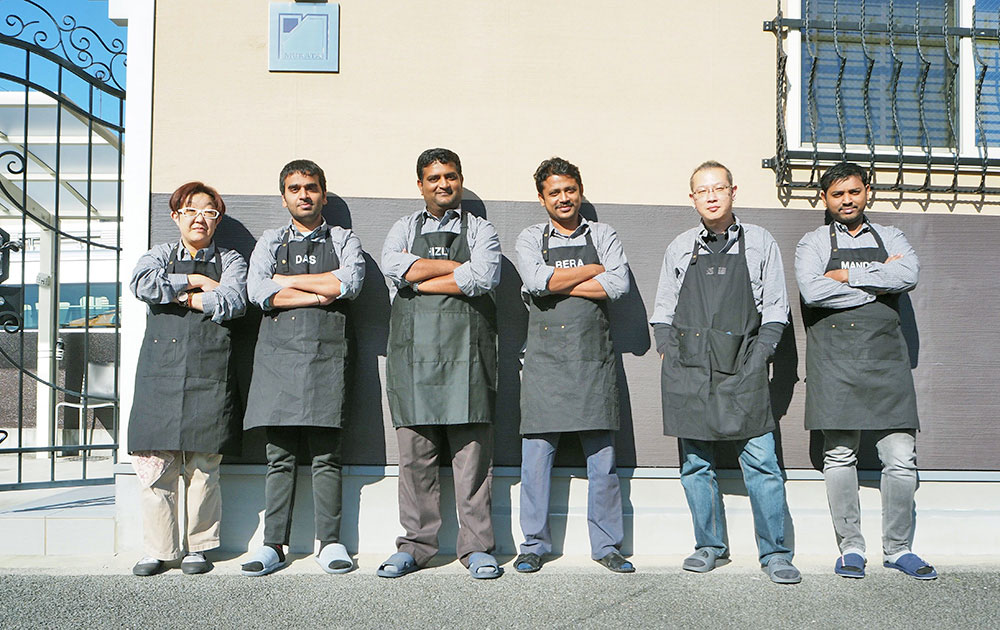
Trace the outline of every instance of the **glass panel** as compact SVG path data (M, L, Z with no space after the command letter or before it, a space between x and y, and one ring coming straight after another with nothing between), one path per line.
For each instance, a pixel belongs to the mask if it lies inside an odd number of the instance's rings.
M1000 49L996 40L976 39L979 58L986 67L986 72L983 78L980 106L980 114L988 145L993 146L1000 145ZM1000 29L1000 0L977 0L976 5L975 28ZM977 125L976 134L976 144L982 146L982 135ZM983 67L976 62L974 72L977 80Z
M924 57L930 64L922 98L927 137L932 147L950 147L956 145L948 126L947 115L955 116L953 97L950 109L947 96L949 88L945 39L940 30L944 22L946 0L895 0L893 22L898 26L917 23L917 7L919 3L919 21L922 31L920 45ZM811 51L816 57L816 72L814 80L816 138L819 143L840 144L840 127L836 102L836 87L840 63L832 29L819 30L812 26L803 34L802 57L802 144L812 144L812 131L810 125L810 73L813 61ZM841 111L846 144L869 144L864 105L864 88L867 68L860 31L838 31L837 36L841 52L847 59L841 84ZM893 71L894 67L889 33L865 32L865 40L869 55L874 61L871 78L868 82L872 138L874 145L896 145L892 107ZM919 113L921 63L915 35L895 34L892 42L897 58L902 64L895 90L897 120L902 146L920 147L924 142ZM890 18L888 3L857 0L838 0L837 7L838 21L861 21L862 4L865 10L864 24L887 24ZM833 21L835 0L803 0L803 19L808 14L810 21ZM954 0L949 0L948 23L954 24ZM949 44L955 56L958 45L953 39Z

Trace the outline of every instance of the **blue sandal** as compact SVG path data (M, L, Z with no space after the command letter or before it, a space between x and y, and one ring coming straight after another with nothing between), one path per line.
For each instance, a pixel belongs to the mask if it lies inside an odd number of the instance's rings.
M835 565L835 574L848 578L853 578L860 579L865 577L865 569L866 561L864 557L856 553L846 553L837 558Z
M499 577L503 574L503 570L493 556L484 552L474 552L468 557L469 565L468 569L472 578L477 579L494 579Z
M416 565L415 560L411 554L399 551L393 554L385 561L380 565L376 572L379 577L390 578L398 578L417 571L420 567Z
M936 579L938 575L935 569L915 554L911 553L906 553L898 558L895 562L884 561L884 567L898 570L918 580L931 580Z

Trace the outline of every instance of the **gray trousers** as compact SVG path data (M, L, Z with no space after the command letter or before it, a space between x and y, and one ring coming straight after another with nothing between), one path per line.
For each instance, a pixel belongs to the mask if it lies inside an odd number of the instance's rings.
M588 492L588 526L592 558L596 560L620 549L624 536L621 490L616 468L613 431L575 431L587 460ZM520 546L520 553L533 553L541 556L551 552L552 546L549 522L549 505L551 489L551 472L556 451L562 433L524 435L522 442L521 484L520 495L520 525L526 541Z
M268 460L265 487L264 544L288 545L292 521L296 480L296 451L304 449L311 455L312 473L312 484L316 539L323 543L339 542L342 504L341 469L341 429L322 427L295 426L287 427L268 426L266 430L266 455Z
M456 553L463 565L469 567L468 556L476 552L492 553L495 543L491 512L493 428L488 422L456 425L428 425L396 428L399 451L399 473L398 496L400 522L406 534L396 539L397 550L411 554L419 566L425 566L439 550L438 535L442 522L440 504L439 456L450 448L459 523Z
M880 489L882 505L883 554L889 558L910 551L915 527L915 507L914 496L918 485L915 442L915 430L890 430L875 432L877 450L882 466ZM842 554L858 553L864 556L866 548L860 525L859 485L857 475L857 455L861 434L859 430L824 430L824 478L837 542Z

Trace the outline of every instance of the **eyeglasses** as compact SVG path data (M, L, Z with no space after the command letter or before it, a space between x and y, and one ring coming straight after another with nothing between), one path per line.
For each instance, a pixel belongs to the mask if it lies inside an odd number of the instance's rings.
M220 211L213 208L206 208L202 209L190 207L185 207L176 211L182 215L189 218L193 218L200 215L207 219L213 220L218 219L220 215Z
M723 185L721 184L706 188L700 188L692 192L692 196L697 199L703 198L711 192L721 196L722 195L727 193L733 187L730 185Z

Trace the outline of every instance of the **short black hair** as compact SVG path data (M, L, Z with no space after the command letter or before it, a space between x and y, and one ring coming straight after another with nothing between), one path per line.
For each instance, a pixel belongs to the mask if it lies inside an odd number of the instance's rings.
M417 160L416 169L418 180L422 180L423 170L428 166L435 163L450 164L454 164L460 177L462 174L462 169L459 157L455 152L444 148L432 148L426 150L421 153Z
M327 193L327 186L324 170L313 161L304 159L297 159L286 164L281 171L279 177L279 191L282 195L285 190L285 181L288 176L294 173L299 173L308 176L317 176L323 192Z
M820 188L825 194L833 184L857 175L866 188L869 184L869 175L867 171L855 163L847 162L841 162L831 167L824 172L820 179Z
M693 184L694 178L700 171L711 169L719 169L724 170L729 185L733 186L733 177L730 169L723 164L715 160L707 160L699 165L692 173L689 179L689 187L693 190Z
M579 168L575 165L566 160L559 157L552 157L542 162L536 170L534 174L535 185L538 193L542 193L544 182L550 177L556 175L571 177L576 181L582 192L583 188L582 180Z

